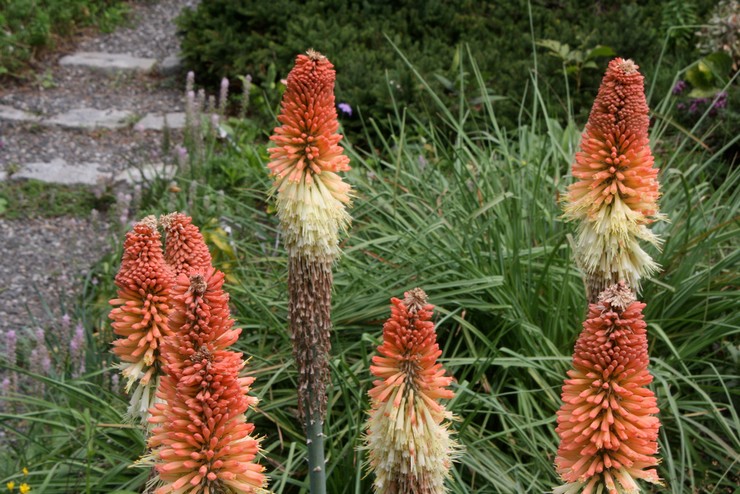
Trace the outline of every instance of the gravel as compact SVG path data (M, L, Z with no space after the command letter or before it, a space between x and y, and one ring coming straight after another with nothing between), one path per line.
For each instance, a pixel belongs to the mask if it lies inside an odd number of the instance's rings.
M129 27L118 28L115 32L84 41L78 47L77 51L89 51L113 53L127 53L135 56L162 59L169 55L179 52L179 41L176 35L177 28L174 21L182 8L193 7L199 2L192 0L163 0L153 4L149 2L134 5Z
M80 279L108 248L112 228L101 220L94 224L90 218L63 217L13 221L0 218L0 275L5 281L0 289L0 331L33 326L32 317L44 321L48 316L45 306L51 310L51 317L61 317L62 303L73 304L80 290ZM52 63L42 67L36 78L24 86L9 85L0 89L0 103L48 117L75 108L85 107L128 110L142 116L150 112L181 111L184 81L163 78L156 75L105 75L77 67L63 67ZM161 161L161 132L137 132L130 127L117 131L63 129L31 123L3 121L0 125L0 164L20 164L61 158L72 163L96 162L113 173L134 165ZM132 19L125 26L111 33L84 40L76 47L76 51L101 51L162 59L179 52L179 45L173 20L183 7L196 5L196 0L160 0L134 3Z
M15 329L20 335L25 328L34 326L33 320L41 323L52 317L61 318L63 305L71 306L79 293L80 277L88 273L90 267L110 247L107 238L110 227L104 222L68 217L50 219L20 220L11 221L0 219L0 237L2 241L2 256L0 268L4 282L0 292L0 331ZM51 315L45 311L45 305L50 309Z

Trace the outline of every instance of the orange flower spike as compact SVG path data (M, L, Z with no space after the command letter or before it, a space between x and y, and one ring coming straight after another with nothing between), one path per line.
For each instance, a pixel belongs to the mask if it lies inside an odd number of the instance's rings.
M211 266L212 260L209 250L198 227L192 224L192 217L179 213L172 213L160 217L160 223L164 228L166 236L165 247L165 260L172 269L176 278L181 274L189 275L196 272L204 273Z
M176 337L166 339L163 349L167 362L166 372L179 378L183 368L191 364L189 359L204 346L218 350L224 350L237 341L241 330L233 327L234 321L230 316L228 304L229 298L227 293L223 291L224 273L211 267L206 272L195 277L180 274L171 292L172 308L168 322L169 332ZM195 295L200 288L195 289L191 288L194 279L205 286L200 298ZM196 312L199 317L190 317Z
M426 302L426 294L419 288L406 292L404 301L392 297L391 315L383 329L383 343L378 348L379 356L373 356L372 374L379 378L369 392L372 408L367 426L366 442L369 450L369 463L376 476L374 486L376 494L397 494L413 492L419 494L441 494L446 492L444 481L448 477L451 462L457 453L458 445L450 438L447 421L454 417L436 400L454 398L454 393L447 388L452 380L436 360L441 354L431 319L434 307Z
M659 462L654 456L657 451L657 438L660 425L656 397L646 386L653 380L648 368L646 325L642 312L645 304L636 301L630 289L622 282L608 288L601 293L597 303L590 304L587 319L576 344L573 359L573 369L569 371L562 390L563 405L559 411L557 432L561 439L555 464L558 473L566 483L554 490L555 494L599 493L618 494L635 494L641 491L635 479L640 479L657 484L661 483L654 466Z
M302 253L312 257L333 260L338 253L338 229L346 229L351 219L344 208L350 201L351 187L336 173L349 170L349 160L339 143L343 136L337 133L339 126L335 105L334 84L336 75L333 66L326 57L310 49L306 55L299 55L293 68L287 78L287 88L283 96L281 113L278 119L283 125L275 128L271 140L277 145L269 150L271 162L267 165L275 179L274 188L277 192L277 210L284 233L284 242L291 255Z
M645 226L662 217L658 212L659 186L648 139L649 113L643 86L643 77L634 61L618 58L611 61L603 79L581 139L581 148L572 167L572 173L577 181L569 187L565 209L566 218L580 220L576 254L579 264L588 276L591 302L607 286L623 279L637 289L641 278L657 271L659 267L640 246L638 240L645 240L659 247L660 240Z
M159 486L155 494L207 493L226 492L237 494L265 493L266 480L264 468L255 462L259 449L260 439L252 437L254 425L246 422L245 411L257 404L257 399L247 395L254 377L238 377L244 365L242 354L225 349L238 338L239 330L232 329L233 322L228 311L228 296L222 291L223 273L210 269L207 274L180 275L173 290L174 307L170 323L173 334L167 341L167 364L157 396L163 401L152 408L149 422L155 425L149 443L157 472Z
M173 279L171 272L164 262L156 220L152 215L135 224L126 236L121 266L115 278L115 283L118 288L118 297L109 301L114 307L109 314L114 332L119 338L113 342L113 351L121 360L122 375L127 379L126 391L130 392L135 385L128 413L145 418L154 396L162 360L161 347L165 336L169 334L166 320L170 310L169 295Z

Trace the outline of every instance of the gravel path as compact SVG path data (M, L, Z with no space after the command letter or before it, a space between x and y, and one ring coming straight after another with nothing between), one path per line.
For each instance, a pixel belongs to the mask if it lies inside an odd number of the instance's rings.
M44 307L48 305L55 317L61 317L61 303L72 303L79 292L80 279L109 246L110 225L104 219L94 224L89 219L65 217L52 219L14 220L0 219L0 275L6 281L0 289L0 333L10 329L21 330L32 325L31 316L45 320L48 316ZM0 104L24 110L46 117L81 107L128 110L139 116L152 112L181 111L185 77L166 78L158 75L96 73L84 68L57 65L62 53L41 70L36 80L24 86L0 87ZM69 129L28 122L0 121L0 166L49 161L60 158L70 163L98 163L112 175L134 165L144 165L162 160L161 152L162 134L154 131L141 132L133 129L133 125L117 130L91 130ZM80 41L75 51L98 51L156 58L160 60L180 51L173 20L182 8L195 5L197 0L148 0L133 4L131 20L116 31Z

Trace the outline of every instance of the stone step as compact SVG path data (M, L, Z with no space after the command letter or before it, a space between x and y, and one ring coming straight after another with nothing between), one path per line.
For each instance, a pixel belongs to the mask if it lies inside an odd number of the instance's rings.
M172 130L182 129L185 125L186 117L185 112L149 113L140 119L134 112L112 109L100 110L93 108L77 108L48 118L9 106L0 104L0 120L35 123L43 125L55 125L66 128L79 129L93 129L97 128L118 129L123 128L135 123L134 130L141 131L153 130L162 132L166 120L168 128Z
M93 108L77 108L54 116L48 119L42 119L39 123L49 125L56 125L67 128L86 129L104 128L111 129L118 129L126 127L138 120L137 116L133 112L114 109L100 110Z
M186 116L184 112L173 112L165 114L155 113L149 113L136 123L134 129L138 131L153 130L159 131L163 130L166 118L167 127L170 129L181 129L185 127Z
M70 163L62 159L58 158L48 162L38 162L25 164L12 174L12 179L33 179L48 183L71 185L95 185L101 183L110 183L125 182L131 184L151 181L157 178L170 179L175 175L176 169L175 165L168 165L161 163L148 164L140 167L132 167L117 173L104 170L101 164L89 162L85 163ZM0 171L0 182L8 179L6 171Z
M127 54L119 54L96 52L80 52L62 57L59 62L61 66L79 66L101 71L106 72L132 71L144 73L148 73L152 72L157 64L157 60L153 58L147 58L137 57Z
M27 122L40 121L41 117L37 115L5 105L0 104L0 120Z

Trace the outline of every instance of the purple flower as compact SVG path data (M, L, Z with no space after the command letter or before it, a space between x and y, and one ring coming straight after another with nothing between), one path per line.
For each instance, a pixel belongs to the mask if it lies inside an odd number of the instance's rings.
M17 336L16 332L14 330L10 330L5 333L5 348L8 365L12 366L16 366L17 362L16 358Z
M727 104L727 99L728 95L727 92L722 92L718 93L712 105L713 108L718 110L726 108Z
M687 106L683 103L679 103L678 102L677 107L680 110L684 110L686 107Z
M29 365L31 372L38 374L48 375L51 369L51 359L45 340L45 333L42 328L38 328L34 334L36 341L36 346L32 351L30 356Z
M352 116L353 112L352 108L349 103L343 102L337 105L337 106L340 111L348 116Z
M84 354L85 344L85 334L83 325L78 322L73 336L70 342L69 352L70 360L72 367L72 373L73 377L78 377L85 372L85 358Z
M681 80L678 80L674 86L672 90L672 94L675 95L679 95L683 93L688 87L688 85L685 81Z

